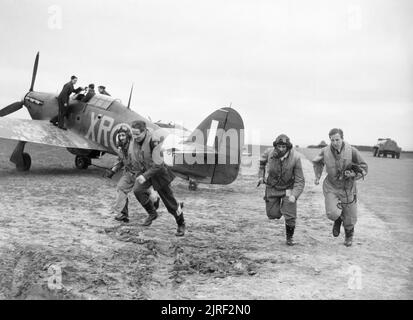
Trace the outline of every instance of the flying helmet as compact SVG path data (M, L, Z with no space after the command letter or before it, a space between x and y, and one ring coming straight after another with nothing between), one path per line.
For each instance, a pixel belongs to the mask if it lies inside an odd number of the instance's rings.
M287 135L283 134L280 134L273 143L273 146L276 147L278 145L286 145L286 146L288 150L292 149L292 142L291 144L290 139Z
M132 139L132 135L131 131L126 125L122 125L117 131L116 138L116 144L119 145L120 143L120 142L118 137L119 133L125 133L127 137L127 141L130 141Z

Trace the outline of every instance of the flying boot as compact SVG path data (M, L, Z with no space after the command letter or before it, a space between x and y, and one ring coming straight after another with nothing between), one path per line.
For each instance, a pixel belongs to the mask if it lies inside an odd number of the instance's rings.
M334 237L338 237L339 236L342 222L342 220L341 216L337 218L334 222L332 232Z
M158 199L152 204L154 204L154 208L157 210L159 208L160 202L160 197L156 198Z
M153 220L155 220L158 216L158 214L154 206L154 204L152 201L148 201L144 206L143 204L144 209L147 211L148 215L144 221L144 222L140 224L143 226L149 226L151 225Z
M349 230L345 229L345 239L344 244L346 247L350 247L352 244L353 237L354 231L354 226L353 228Z
M293 237L295 228L294 226L290 226L286 224L286 244L290 246L296 245L295 244L293 240Z
M120 213L115 216L115 220L123 222L129 222L129 220L128 215L121 212L122 213Z
M185 232L185 222L183 212L182 210L184 205L182 201L179 205L177 212L174 215L176 221L178 226L176 234L175 234L177 237L184 236Z
M115 216L115 220L123 222L129 222L128 213L128 199L127 197L125 205L121 212Z

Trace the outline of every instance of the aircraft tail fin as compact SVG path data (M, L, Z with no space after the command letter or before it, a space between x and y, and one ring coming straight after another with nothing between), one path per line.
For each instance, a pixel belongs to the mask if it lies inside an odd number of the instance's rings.
M244 123L239 113L234 108L225 107L217 110L210 115L204 120L200 124L188 138L185 142L190 143L197 141L199 144L200 136L203 140L203 144L205 148L205 153L211 155L210 151L214 150L214 155L215 159L213 163L213 169L208 174L211 178L210 184L229 184L235 180L239 172L241 159L241 151L244 144Z

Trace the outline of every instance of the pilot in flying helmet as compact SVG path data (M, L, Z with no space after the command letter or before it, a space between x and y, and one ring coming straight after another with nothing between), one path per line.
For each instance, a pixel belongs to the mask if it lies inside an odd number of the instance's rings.
M131 131L126 125L122 125L118 130L116 138L116 146L119 147L123 147L127 145L128 144L132 137Z
M280 134L273 143L273 145L275 149L275 157L278 158L282 158L288 151L292 149L292 145L288 136L284 134Z

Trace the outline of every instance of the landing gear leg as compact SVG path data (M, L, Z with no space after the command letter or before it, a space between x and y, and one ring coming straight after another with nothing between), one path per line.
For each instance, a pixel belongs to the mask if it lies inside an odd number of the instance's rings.
M31 165L31 158L29 154L24 152L23 153L26 142L24 141L19 141L12 154L10 158L10 161L14 163L16 165L16 169L19 171L27 171L30 169Z
M81 156L77 155L75 159L75 165L77 169L87 169L90 164L91 166L91 159L89 157L83 156Z
M192 191L196 191L197 189L198 184L195 180L191 179L189 179L189 182L188 189Z

